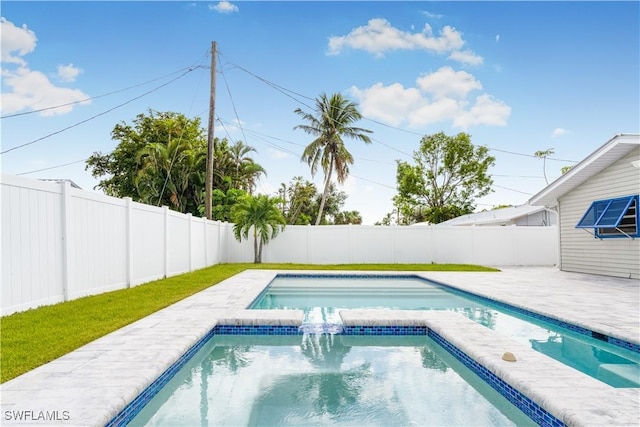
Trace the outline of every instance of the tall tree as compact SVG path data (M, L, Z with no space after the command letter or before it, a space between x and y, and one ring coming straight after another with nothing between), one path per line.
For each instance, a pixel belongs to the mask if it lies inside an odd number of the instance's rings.
M548 185L548 181L546 173L546 158L551 155L555 153L553 148L548 148L550 149L536 151L534 154L535 157L544 159L543 160L543 173L546 184Z
M337 214L334 218L334 224L338 225L339 224L362 224L362 217L358 211L352 210L354 211L342 211Z
M182 114L173 112L159 112L149 109L147 114L138 114L131 125L124 122L116 124L111 134L112 139L119 142L115 149L110 153L106 154L96 152L87 159L85 169L91 170L92 176L101 179L97 187L103 190L105 194L117 197L130 197L136 201L142 201L135 182L141 168L140 159L137 154L150 144L167 144L171 138L185 146L195 147L206 143L204 131L201 127L199 118L190 119Z
M167 205L176 211L196 213L199 204L203 202L202 194L203 178L202 170L205 160L205 146L202 140L196 140L182 139L183 131L181 126L178 122L166 120L168 141L150 143L138 151L137 158L139 169L134 181L139 195L142 202L155 205Z
M278 207L281 200L264 195L247 195L239 200L237 204L232 207L231 212L231 217L234 223L233 229L235 237L238 241L242 241L242 238L249 239L249 232L253 235L254 255L254 263L261 263L263 245L266 245L271 239L276 237L285 227L286 221Z
M315 114L305 112L299 108L294 111L300 115L307 124L299 125L293 129L301 129L316 138L305 148L302 158L311 168L312 177L317 171L319 165L325 174L324 189L315 224L318 225L322 222L323 212L333 173L335 171L338 183L343 184L349 174L349 165L353 163L353 155L346 149L342 136L349 137L367 143L372 142L366 134L372 131L352 126L362 118L356 104L346 99L340 94L336 93L329 98L325 93L315 100Z
M256 151L254 148L239 141L232 144L226 139L219 140L216 138L214 158L214 171L213 188L222 190L224 193L230 189L240 189L251 193L254 189L261 175L266 175L264 168L253 160L249 154Z
M96 152L86 161L86 169L91 171L93 176L101 179L98 185L106 194L117 197L130 197L135 201L156 205L160 204L169 206L175 210L199 215L204 202L205 171L207 147L206 137L199 118L190 119L179 113L150 111L146 114L140 114L129 124L122 122L114 127L111 137L120 142L110 154ZM250 154L256 150L240 141L231 145L227 139L216 140L214 188L220 190L214 198L230 203L240 195L235 193L229 195L230 190L252 191L261 175L266 174L265 170L251 158ZM228 217L230 206L225 205L218 210L221 216Z
M401 161L397 161L397 178L398 194L394 198L395 205L405 208L404 214L408 215L417 210L425 220L435 224L474 211L474 199L490 193L493 182L488 173L489 167L494 165L496 158L489 156L487 147L472 145L469 134L461 133L455 136L448 136L442 132L422 137L419 149L413 153L414 165Z
M317 192L316 185L304 179L300 176L296 176L290 181L289 185L282 183L278 191L278 196L281 200L281 210L287 221L287 224L298 225L307 225L311 223L312 219L315 215L313 211Z

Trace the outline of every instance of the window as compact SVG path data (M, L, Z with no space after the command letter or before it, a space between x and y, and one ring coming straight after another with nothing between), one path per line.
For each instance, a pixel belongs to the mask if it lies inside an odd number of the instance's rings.
M638 206L639 196L637 195L618 198L596 201L592 203L576 226L576 228L593 229L594 236L599 238L620 237L639 237Z

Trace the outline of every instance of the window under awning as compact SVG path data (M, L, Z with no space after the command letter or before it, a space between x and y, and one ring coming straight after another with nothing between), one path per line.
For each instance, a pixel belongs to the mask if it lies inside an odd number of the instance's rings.
M592 202L592 203L576 226L576 228L617 228L620 224L625 214L637 196L627 196L621 198L601 200Z

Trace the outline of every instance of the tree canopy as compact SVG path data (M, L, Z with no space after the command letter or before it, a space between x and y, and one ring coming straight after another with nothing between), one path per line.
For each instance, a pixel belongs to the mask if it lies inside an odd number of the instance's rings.
M299 176L292 178L289 184L282 183L278 191L278 196L280 200L279 206L288 224L297 225L308 225L316 222L319 211L318 208L322 200L323 194L319 193L315 185ZM324 225L331 224L360 224L362 220L359 211L342 212L341 210L345 203L347 196L345 192L337 190L335 184L331 183L328 189L325 202L323 217L320 223Z
M322 221L327 197L330 188L333 172L335 171L338 183L343 184L349 174L349 165L353 164L353 157L346 147L342 138L344 136L367 143L372 142L367 134L373 131L352 126L362 117L355 103L347 100L339 92L329 97L324 93L315 100L315 115L304 111L299 108L293 111L302 117L306 124L295 126L294 129L300 129L316 138L305 148L301 159L309 164L313 177L320 165L325 175L324 188L318 210L315 225L319 225Z
M397 160L397 183L398 193L394 198L394 203L403 219L400 223L408 223L424 221L439 223L455 217L473 212L475 199L490 193L493 182L488 172L489 168L495 164L495 158L489 155L486 147L473 145L468 134L462 132L453 137L440 132L422 137L419 148L413 154L413 164ZM382 222L390 222L391 215Z
M101 179L97 187L109 195L117 197L130 197L135 201L155 205L166 205L177 211L200 215L204 202L204 192L206 168L207 140L199 118L190 119L179 113L150 111L146 114L138 114L131 124L123 122L116 125L111 133L112 139L120 142L114 150L107 154L96 152L86 161L86 169L90 170L93 176ZM253 191L259 177L267 172L249 156L256 150L240 141L231 144L228 140L216 138L214 156L214 189L218 190L214 195L214 219L228 220L230 213L230 205L216 206L215 202L233 204L239 196Z

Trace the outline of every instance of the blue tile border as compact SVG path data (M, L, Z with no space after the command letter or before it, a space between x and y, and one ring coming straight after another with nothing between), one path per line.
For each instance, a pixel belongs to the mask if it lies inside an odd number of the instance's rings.
M491 305L497 306L522 315L532 317L539 320L570 331L592 338L597 338L616 346L640 353L640 344L633 343L628 341L596 332L592 330L545 315L538 313L480 295L457 288L440 282L434 281L430 279L420 278L421 279L446 289L455 294L460 294L465 297L482 301Z
M271 325L217 325L201 338L186 352L120 412L105 425L109 427L118 427L128 425L142 409L173 377L191 357L216 335L302 335L308 333L335 333L352 336L404 336L409 335L428 336L447 351L539 425L545 427L566 427L565 424L526 396L474 360L465 353L438 334L425 326L346 326L331 324L312 324L305 326Z
M427 335L427 326L344 326L344 335L382 335L386 336L391 335L403 336L410 335Z
M324 274L318 273L314 274L296 273L278 273L273 279L286 278L316 278L320 279L325 278L330 278L337 279L335 278L358 279L390 279L388 278L397 279L418 279L423 280L425 279L414 274L361 274L347 273L343 274L335 273L330 273Z
M635 343L596 332L586 328L573 324L542 314L538 313L467 291L458 288L435 280L430 279L414 274L355 274L351 273L343 274L336 273L320 274L290 273L278 273L274 278L274 280L278 278L350 278L361 279L368 278L417 279L443 288L455 294L461 295L467 298L479 300L486 303L512 311L522 315L529 316L561 328L589 337L595 337L616 346L638 353L640 353L640 344ZM265 288L249 306L248 309L267 292L270 286L270 282Z
M299 326L281 325L216 325L213 330L214 334L223 335L300 335L303 333Z
M104 427L126 426L142 409L174 376L187 362L199 350L215 335L214 328L207 333L201 338L188 350L155 380L140 393L133 401L128 404L113 418Z
M428 329L427 335L482 379L535 422L539 425L545 427L561 427L566 426L562 421L551 414L535 402L510 385L483 366L471 358L465 353L438 334L432 330Z

